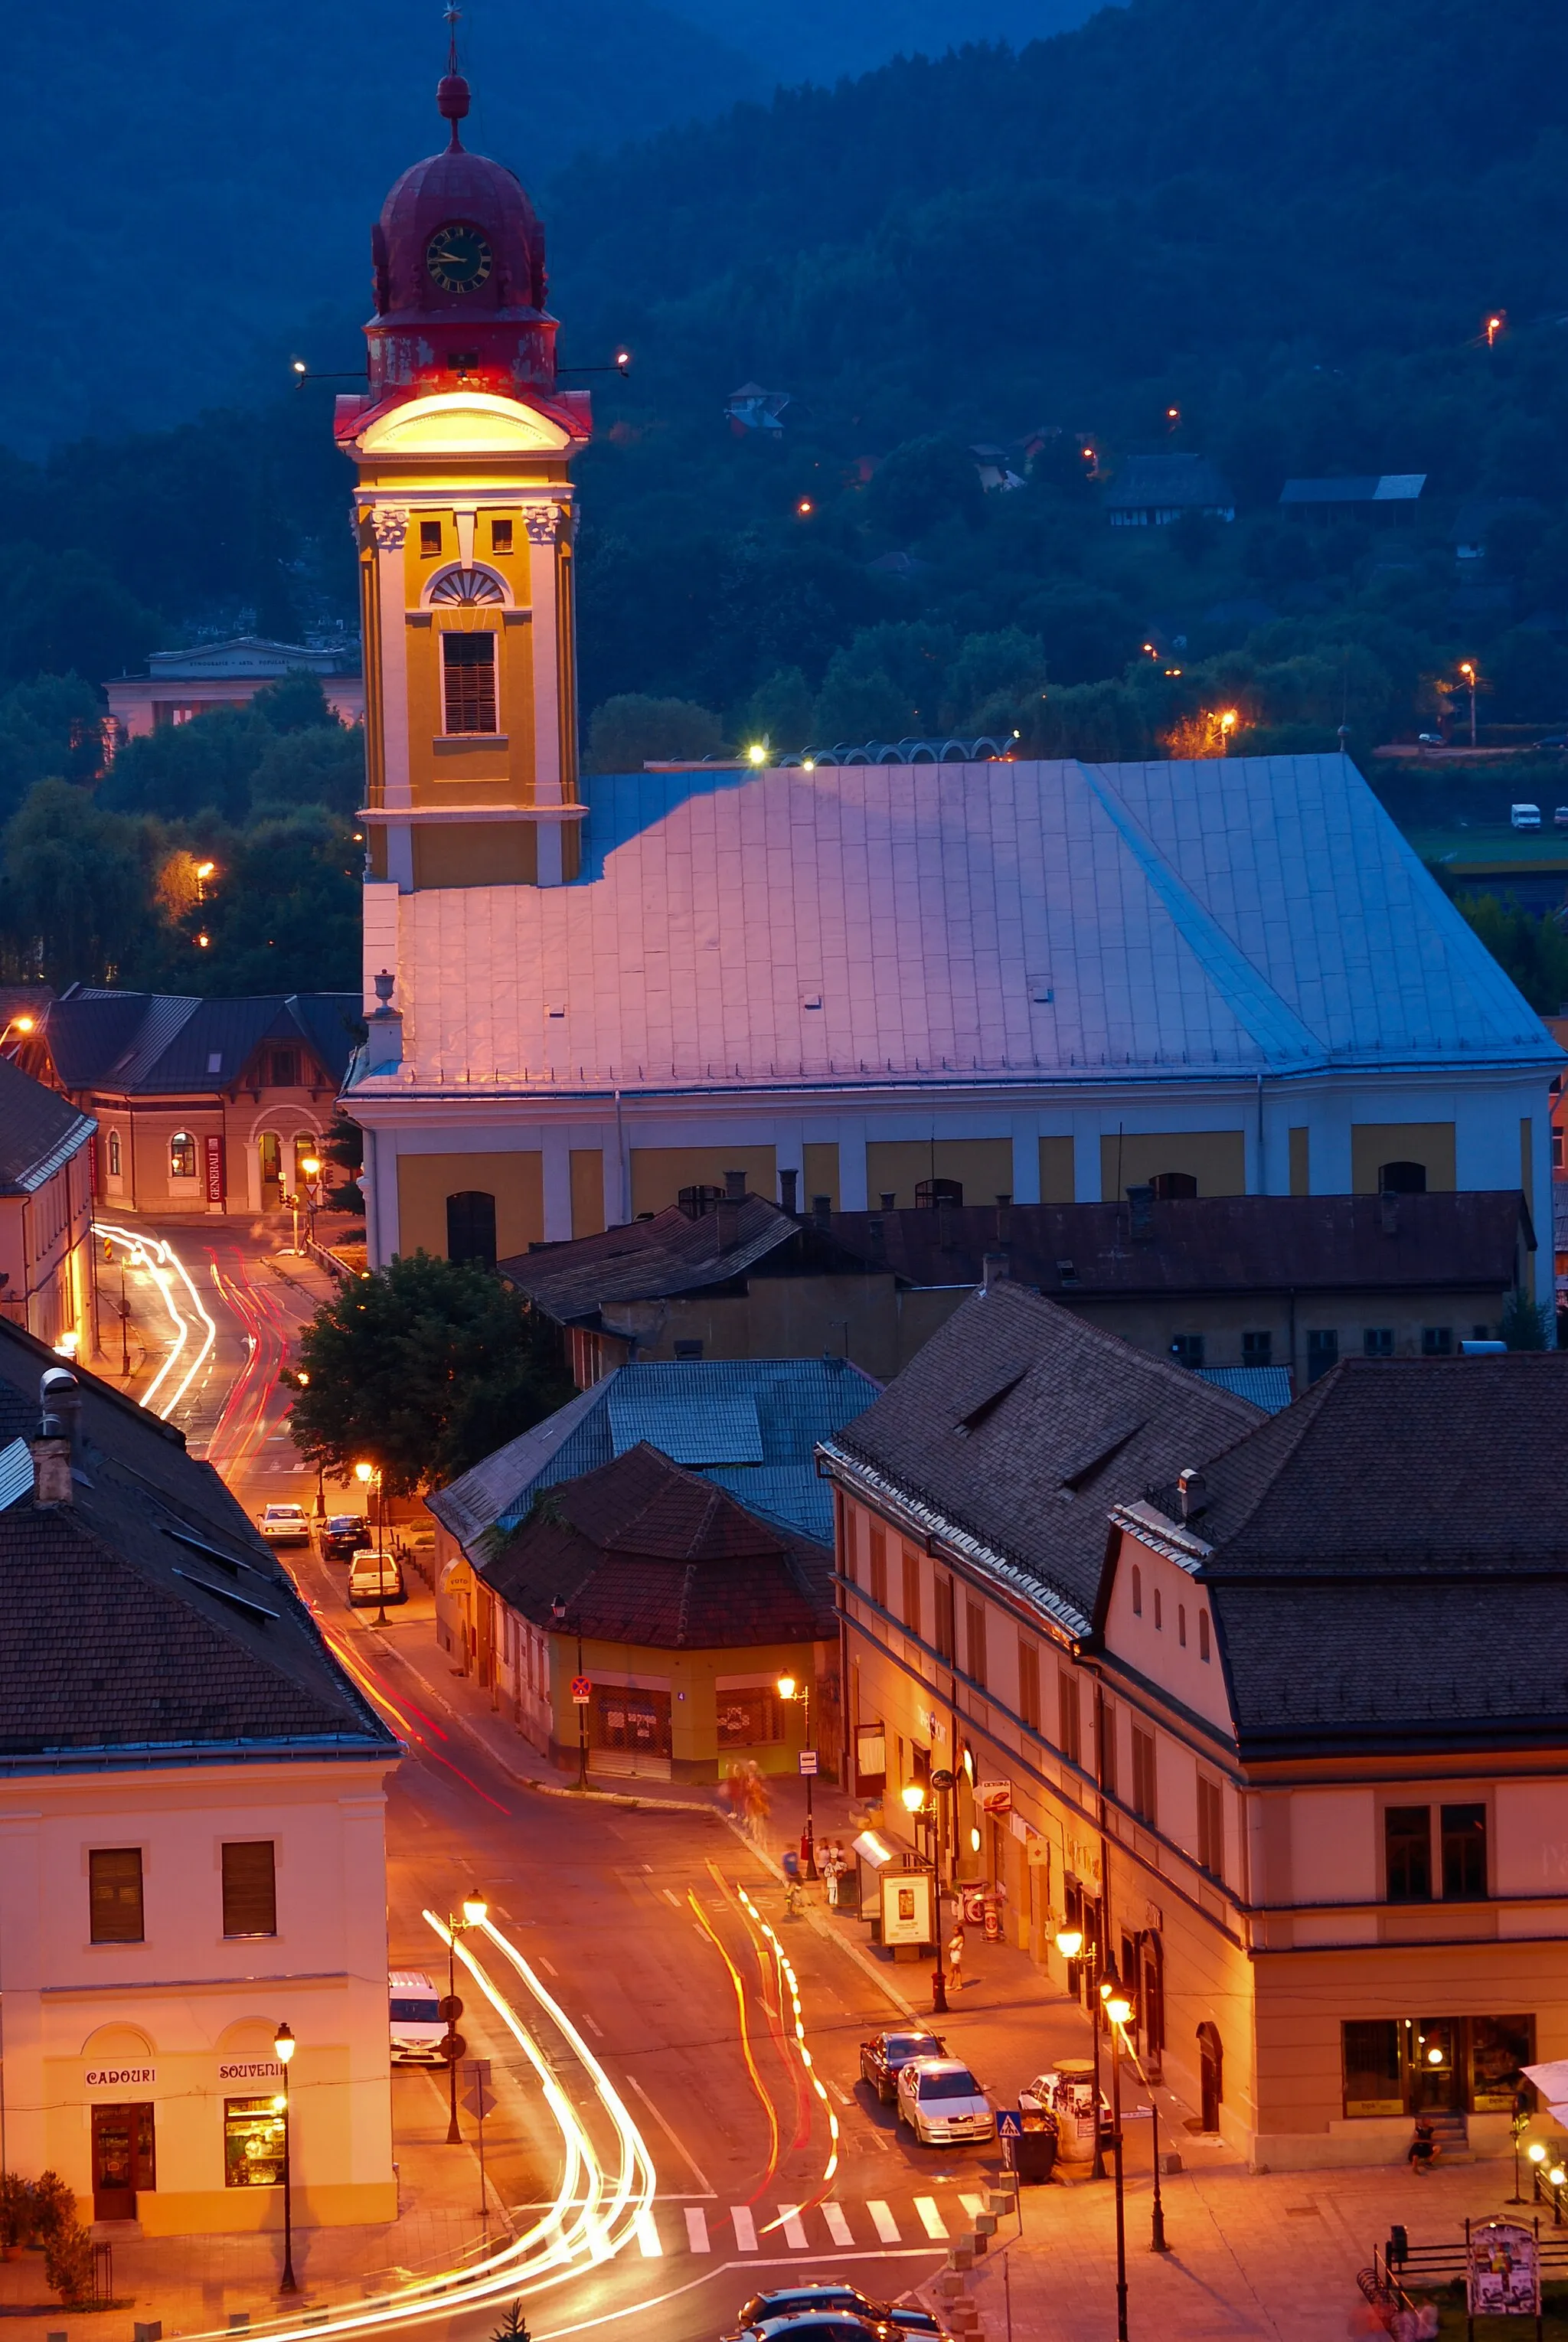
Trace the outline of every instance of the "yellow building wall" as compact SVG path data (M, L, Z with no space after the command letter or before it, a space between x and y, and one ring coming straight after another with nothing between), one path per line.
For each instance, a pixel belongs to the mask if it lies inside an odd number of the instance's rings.
M573 1236L577 1237L597 1234L604 1230L604 1158L602 1149L572 1150L570 1156L570 1183Z
M1074 1141L1071 1136L1041 1137L1038 1142L1040 1192L1041 1203L1067 1204L1076 1201Z
M1122 1201L1130 1186L1147 1184L1161 1174L1174 1172L1195 1177L1200 1196L1221 1196L1245 1194L1245 1141L1240 1129L1164 1134L1119 1133L1101 1136L1101 1200Z
M988 1138L869 1142L866 1147L866 1180L869 1206L875 1210L884 1193L894 1195L894 1209L914 1206L916 1185L934 1177L955 1180L963 1185L964 1204L993 1205L998 1194L1012 1194L1014 1182L1012 1138Z
M840 1209L839 1150L837 1143L806 1143L803 1147L803 1165L801 1209L810 1212L816 1196L824 1195L829 1197L832 1210Z
M726 1170L744 1170L748 1191L772 1201L777 1195L776 1154L774 1147L721 1144L674 1148L631 1148L632 1214L655 1213L675 1204L682 1187L700 1184L724 1188Z
M1352 1126L1352 1192L1361 1194L1376 1193L1380 1166L1389 1162L1409 1160L1425 1165L1428 1192L1453 1192L1455 1187L1455 1126L1452 1123L1413 1123L1410 1124L1363 1124Z
M414 826L413 832L414 873L415 888L491 886L537 883L537 831L531 822L494 823L475 822Z
M497 1257L504 1258L522 1252L544 1236L543 1156L538 1150L491 1154L403 1155L398 1157L398 1250L406 1256L419 1248L444 1258L447 1250L445 1206L448 1196L464 1191L490 1192L495 1197Z

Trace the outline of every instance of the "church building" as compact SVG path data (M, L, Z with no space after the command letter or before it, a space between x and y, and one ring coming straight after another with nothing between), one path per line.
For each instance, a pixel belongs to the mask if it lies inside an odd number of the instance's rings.
M336 439L355 465L366 693L365 1004L370 1036L348 1074L346 1105L364 1130L371 1260L423 1248L488 1260L634 1219L743 1172L747 1189L788 1208L1101 1201L1148 1185L1161 1196L1522 1189L1536 1226L1550 1226L1550 1086L1563 1056L1342 756L1099 766L1073 761L664 771L579 779L574 654L572 458L591 435L588 394L557 385L541 226L514 173L461 145L470 92L454 67L439 85L451 143L396 182L375 229L368 390L337 402Z

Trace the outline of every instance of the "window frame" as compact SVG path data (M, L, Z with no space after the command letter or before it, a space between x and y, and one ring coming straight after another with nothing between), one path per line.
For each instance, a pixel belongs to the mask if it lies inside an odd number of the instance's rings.
M1078 1678L1069 1666L1058 1665L1058 1708L1059 1745L1064 1757L1077 1768L1082 1769L1082 1700Z
M1130 1725L1132 1762L1131 1802L1134 1816L1152 1828L1157 1827L1157 1741L1155 1733L1134 1721Z
M277 1850L275 1838L221 1841L219 1860L222 1932L225 1941L259 1941L278 1937L276 1885ZM270 1925L264 1927L233 1925L230 1920L239 1918L244 1898L256 1893L255 1881L244 1881L239 1875L246 1866L238 1858L265 1847L267 1856L265 1897L260 1898L270 1916ZM230 1856L236 1857L232 1867L232 1877Z
M986 1607L984 1598L966 1597L965 1607L966 1616L965 1651L968 1675L973 1684L983 1689L986 1687L988 1661Z
M145 1865L143 1847L139 1846L88 1848L87 1857L89 1910L89 1940L92 1945L120 1945L145 1942ZM129 1865L135 1863L135 1933L122 1928L105 1929L100 1926L100 1907L119 1904L124 1898L124 1883L114 1894L99 1891L100 1876L107 1882L112 1877L107 1866L115 1862L125 1863L125 1884L129 1882Z
M921 1556L906 1544L901 1542L901 1556L904 1623L907 1632L918 1640L922 1636L922 1611Z
M1196 1858L1199 1867L1223 1884L1224 1877L1224 1816L1223 1784L1200 1767L1196 1768Z
M1041 1729L1040 1651L1038 1645L1029 1641L1021 1632L1018 1641L1018 1711L1021 1722L1030 1730L1038 1733Z
M170 1179L188 1179L195 1181L198 1176L196 1139L195 1134L180 1128L170 1135L168 1142L168 1175ZM188 1153L189 1169L179 1167Z
M1398 1805L1390 1802L1383 1807L1383 1901L1391 1905L1429 1905L1437 1898L1434 1893L1431 1803ZM1404 1850L1401 1859L1402 1891L1396 1891L1394 1850L1396 1837ZM1424 1847L1424 1866L1414 1858ZM1413 1822L1418 1814L1423 1826L1418 1830ZM1409 1825L1402 1830L1396 1830L1396 1822Z
M500 717L499 635L495 629L445 627L438 635L441 677L441 712L444 738L485 740L500 737L502 728ZM454 695L453 679L465 672L488 676L488 708L484 706L485 693L482 686L477 693L476 705L479 715L488 714L491 721L473 724L454 724L454 696L457 714L465 713L461 691ZM452 646L488 645L485 656L452 656Z
M867 1590L870 1600L876 1608L884 1613L887 1609L886 1526L874 1517L869 1524Z

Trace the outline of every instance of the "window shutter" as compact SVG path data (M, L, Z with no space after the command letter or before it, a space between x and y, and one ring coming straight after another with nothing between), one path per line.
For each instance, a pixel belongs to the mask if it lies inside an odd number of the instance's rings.
M227 1937L276 1936L275 1846L273 1841L225 1843L222 1849L224 1935Z

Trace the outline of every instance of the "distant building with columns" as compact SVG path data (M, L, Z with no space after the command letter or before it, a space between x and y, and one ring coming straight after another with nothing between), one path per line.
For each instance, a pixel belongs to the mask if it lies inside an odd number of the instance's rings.
M397 182L377 225L368 392L338 403L338 442L356 463L367 696L366 1045L349 1072L347 1106L365 1130L371 1258L424 1248L494 1258L654 1212L738 1169L751 1191L800 1206L1098 1201L1151 1183L1162 1196L1522 1188L1538 1226L1550 1224L1550 1086L1563 1055L1404 842L1353 766L1338 755L1100 766L1074 761L664 771L580 780L576 772L570 461L590 435L587 395L556 386L541 227L513 175L458 144L468 87L450 74L440 90L453 144Z

